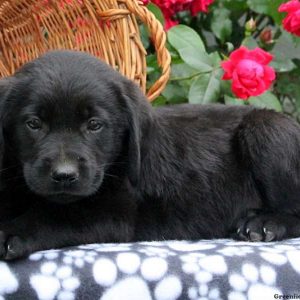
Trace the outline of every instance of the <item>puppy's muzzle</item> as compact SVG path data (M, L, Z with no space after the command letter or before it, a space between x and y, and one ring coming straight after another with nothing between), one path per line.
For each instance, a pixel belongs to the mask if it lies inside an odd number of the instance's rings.
M74 163L70 162L66 162L64 163L60 163L55 166L52 171L50 177L51 175L52 182L62 185L67 186L71 185L77 182L79 178L79 172L78 168Z

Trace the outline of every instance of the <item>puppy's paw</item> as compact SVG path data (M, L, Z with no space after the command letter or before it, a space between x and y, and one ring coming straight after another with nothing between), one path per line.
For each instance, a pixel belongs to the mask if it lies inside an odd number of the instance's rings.
M4 232L5 231L0 231L0 260L11 260L23 257L28 253L25 241L21 238L18 236L14 235L10 235Z
M281 240L288 237L287 232L287 227L282 220L275 215L269 214L250 214L245 217L240 219L235 228L235 232L231 235L234 239L246 241L257 242L261 241L268 242Z

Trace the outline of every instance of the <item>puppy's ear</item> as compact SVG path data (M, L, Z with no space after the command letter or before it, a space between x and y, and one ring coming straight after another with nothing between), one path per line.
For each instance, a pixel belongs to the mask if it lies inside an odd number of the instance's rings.
M128 127L128 177L130 182L133 186L137 185L140 177L141 161L141 151L143 140L145 140L147 134L151 128L152 122L152 109L150 105L140 89L135 83L126 80L122 88L121 93L121 97L122 105L125 110Z
M1 174L2 174L1 170L3 169L3 165L5 146L3 130L3 126L5 115L4 107L6 100L7 99L11 89L11 82L10 78L7 78L0 80L0 190L2 190L4 186L3 183Z

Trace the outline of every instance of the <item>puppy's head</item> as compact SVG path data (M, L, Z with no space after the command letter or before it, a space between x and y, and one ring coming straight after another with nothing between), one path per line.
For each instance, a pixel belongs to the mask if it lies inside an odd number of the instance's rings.
M0 136L0 156L9 151L21 164L24 178L30 190L53 201L65 203L95 194L107 178L127 176L132 184L136 184L139 176L140 158L140 145L142 129L150 118L151 108L137 86L97 59L87 54L69 51L53 51L27 64L13 76L0 81L0 106L3 137Z

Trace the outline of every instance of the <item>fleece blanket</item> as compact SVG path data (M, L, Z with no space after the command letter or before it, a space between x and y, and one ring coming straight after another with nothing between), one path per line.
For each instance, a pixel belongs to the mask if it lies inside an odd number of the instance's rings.
M161 300L184 299L225 299L240 300L249 299L253 300L264 299L300 299L300 238L278 242L266 243L239 242L230 240L204 240L195 242L183 241L146 242L126 244L94 244L62 249L39 252L32 254L29 258L8 263L0 261L0 299L26 300L38 299L49 300L53 299L64 300L82 299L87 300L97 299L106 300L147 300L154 299Z

